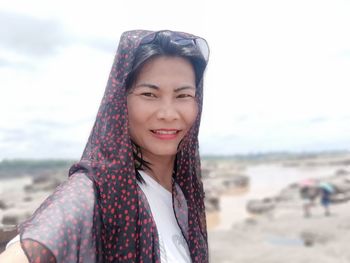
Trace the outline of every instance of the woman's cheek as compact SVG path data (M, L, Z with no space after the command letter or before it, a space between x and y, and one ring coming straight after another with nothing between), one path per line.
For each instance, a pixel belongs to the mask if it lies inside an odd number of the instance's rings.
M190 104L186 107L185 114L186 121L189 127L187 128L190 128L194 123L197 117L198 113L198 105L194 100L194 102Z

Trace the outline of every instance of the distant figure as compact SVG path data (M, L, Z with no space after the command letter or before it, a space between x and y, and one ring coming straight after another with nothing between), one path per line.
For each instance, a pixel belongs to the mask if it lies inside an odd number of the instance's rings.
M303 201L303 207L304 217L309 218L307 217L311 217L311 207L315 205L315 201L317 197L319 194L319 190L317 187L310 185L305 185L300 187L300 195Z
M324 208L324 210L325 216L329 216L331 215L330 210L331 196L334 192L334 187L330 184L326 182L322 182L319 186L321 197L321 204Z
M307 218L311 216L311 207L315 205L315 201L317 197L319 194L319 188L318 188L315 180L310 178L300 181L299 186L300 196L303 201L303 210L304 218L305 216Z

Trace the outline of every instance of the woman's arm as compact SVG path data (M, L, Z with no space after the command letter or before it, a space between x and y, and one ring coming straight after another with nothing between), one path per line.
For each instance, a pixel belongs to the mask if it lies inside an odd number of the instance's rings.
M17 241L9 246L1 255L0 253L0 262L5 263L29 263L29 262L23 250L22 249L19 241Z

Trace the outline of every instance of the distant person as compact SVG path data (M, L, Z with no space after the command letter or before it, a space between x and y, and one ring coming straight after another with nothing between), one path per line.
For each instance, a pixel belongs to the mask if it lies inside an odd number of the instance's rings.
M191 34L166 30L157 32L140 30L126 32L122 34L105 92L93 127L81 160L70 168L68 180L58 187L54 193L45 201L29 220L19 226L20 237L0 256L0 262L48 262L66 263L119 262L208 263L208 249L203 187L200 174L200 162L198 138L203 98L203 76L208 60L209 50L205 40ZM85 103L83 95L75 101L77 107Z
M307 217L311 217L311 209L315 204L316 199L319 194L319 191L317 187L310 185L305 185L301 187L300 188L300 194L301 198L303 201L303 209L304 217L309 218Z
M299 186L300 196L303 202L303 205L302 203L304 217L308 218L309 217L311 216L311 209L315 204L316 198L318 197L319 193L319 188L318 188L315 180L310 178L304 180L300 182Z
M324 208L324 212L325 216L329 216L331 215L330 208L331 200L331 196L334 192L334 187L330 184L326 182L322 182L319 186L321 194L321 199L320 197L321 204Z

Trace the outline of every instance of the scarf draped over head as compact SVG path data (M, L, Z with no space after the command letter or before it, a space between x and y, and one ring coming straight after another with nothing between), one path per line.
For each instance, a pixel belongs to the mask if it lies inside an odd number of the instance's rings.
M69 176L74 177L86 175L91 180L93 190L90 194L95 201L92 219L86 219L91 221L92 234L96 257L95 262L160 262L158 240L155 223L148 214L149 208L144 203L144 198L137 184L133 153L128 127L126 79L132 69L135 53L143 38L155 32L140 30L126 32L122 34L104 95L92 130L80 161L72 166L69 171ZM204 195L200 172L200 161L198 149L198 135L202 106L203 83L201 79L196 90L199 113L193 126L185 137L176 156L174 180L178 185L173 184L173 204L176 217L189 247L190 254L193 262L208 262L208 252L204 202ZM26 235L22 234L22 245L27 254L33 254L35 250L24 239ZM23 224L19 229L24 233L29 230L35 220L33 218ZM50 246L43 245L41 252L48 246L57 260L57 251ZM84 242L83 240L80 245L76 246L76 253L82 253ZM70 194L73 199L79 189L72 189L65 197ZM39 210L32 217L38 217L43 212ZM181 187L182 193L178 192L177 187ZM80 190L80 196L87 193ZM48 205L43 204L41 210Z

